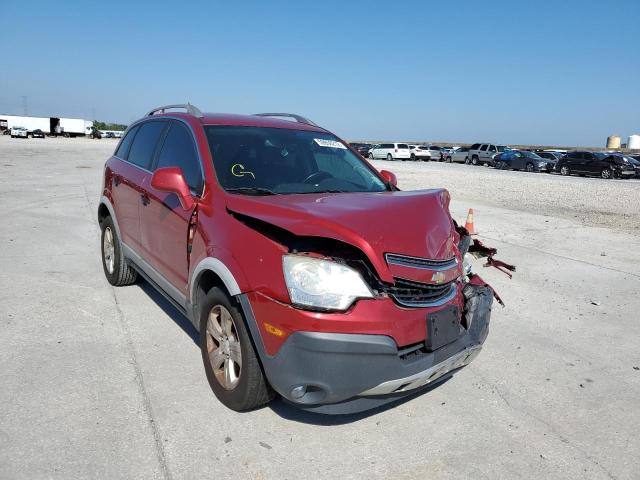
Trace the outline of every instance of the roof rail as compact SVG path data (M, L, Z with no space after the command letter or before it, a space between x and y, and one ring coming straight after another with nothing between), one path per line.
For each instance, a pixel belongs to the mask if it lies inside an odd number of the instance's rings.
M293 118L296 122L312 126L319 126L307 118L296 114L286 113L259 113L253 115L257 116L270 117L284 117Z
M171 109L185 109L187 113L194 116L198 118L203 118L204 116L202 112L198 108L194 106L189 103L185 104L175 104L158 107L148 112L145 116L150 116L154 115L158 113L165 113L166 110Z

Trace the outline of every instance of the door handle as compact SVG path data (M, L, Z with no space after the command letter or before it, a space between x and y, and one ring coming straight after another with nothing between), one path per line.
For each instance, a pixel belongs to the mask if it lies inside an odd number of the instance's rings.
M141 194L140 196L142 204L145 206L149 205L150 201L150 199L146 193L145 194Z

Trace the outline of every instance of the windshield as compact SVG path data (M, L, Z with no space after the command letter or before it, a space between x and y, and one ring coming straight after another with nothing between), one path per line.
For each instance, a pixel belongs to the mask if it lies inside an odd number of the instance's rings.
M275 128L231 126L210 126L205 128L218 181L224 189L230 192L253 195L334 192L379 192L387 190L386 185L369 167L334 136L328 133Z

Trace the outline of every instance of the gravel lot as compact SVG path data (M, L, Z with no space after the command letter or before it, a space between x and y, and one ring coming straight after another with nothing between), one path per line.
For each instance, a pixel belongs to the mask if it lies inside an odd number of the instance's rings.
M447 188L457 200L479 201L488 205L571 219L587 226L603 226L618 230L633 232L640 230L640 179L615 180L605 181L601 179L575 176L565 177L554 174L529 173L518 171L505 171L487 167L473 167L469 165L434 162L392 162L375 160L376 167L392 169L398 177L401 188L417 189L432 185Z
M462 222L468 208L474 207L481 240L500 249L499 257L519 267L512 280L493 269L475 265L506 301L506 308L495 307L489 337L478 359L441 386L389 408L360 415L329 417L304 413L277 401L264 409L242 414L224 409L210 392L190 324L145 283L115 290L104 279L99 257L99 231L95 219L103 163L117 142L109 140L66 139L22 140L0 137L0 239L2 243L0 279L0 479L78 478L258 478L465 478L484 479L541 478L636 479L640 470L640 347L637 323L640 306L639 182L573 178L434 163L375 162L376 167L396 171L402 189L444 186L452 192L452 214Z

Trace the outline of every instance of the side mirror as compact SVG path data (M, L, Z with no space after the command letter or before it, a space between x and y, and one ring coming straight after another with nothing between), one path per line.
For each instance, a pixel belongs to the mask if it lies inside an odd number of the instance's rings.
M164 167L156 170L153 174L151 180L151 185L155 190L176 194L183 209L190 210L193 208L195 202L191 194L190 189L185 180L181 168L177 167Z
M391 172L386 170L381 170L380 173L387 183L392 185L397 188L397 178L395 174Z

